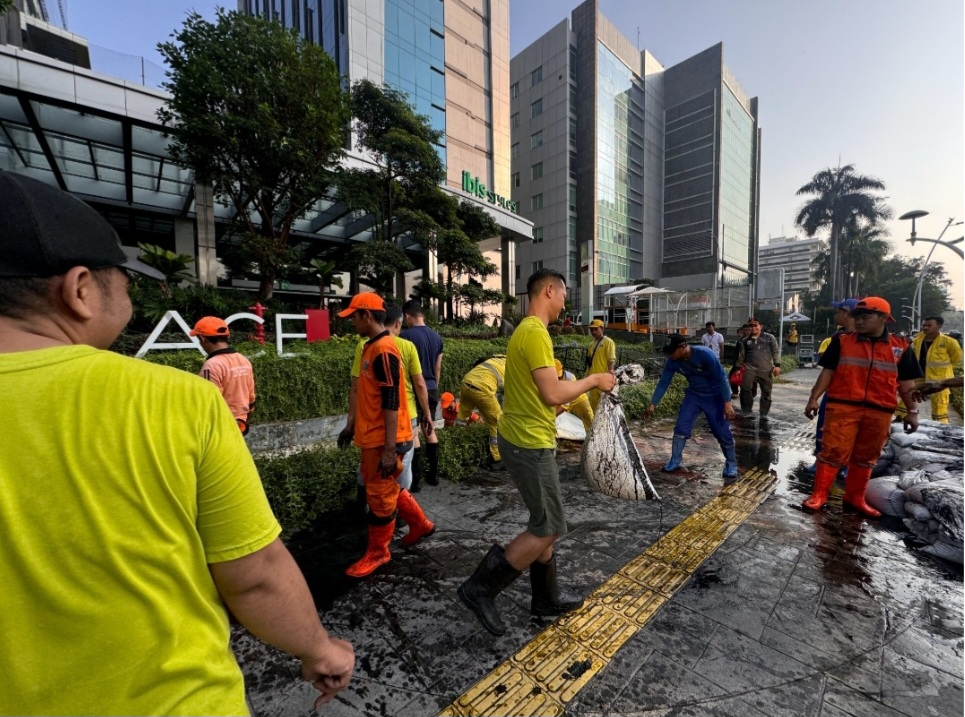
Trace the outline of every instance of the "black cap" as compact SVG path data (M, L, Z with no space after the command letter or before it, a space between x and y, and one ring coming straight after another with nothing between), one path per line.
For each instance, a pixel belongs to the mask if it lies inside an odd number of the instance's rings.
M663 353L669 356L681 346L687 343L687 338L679 333L670 335L668 343L663 346L662 349Z
M0 278L44 278L64 274L76 265L95 269L122 267L155 279L164 280L163 274L126 253L113 227L93 209L75 197L52 186L24 176L0 170Z

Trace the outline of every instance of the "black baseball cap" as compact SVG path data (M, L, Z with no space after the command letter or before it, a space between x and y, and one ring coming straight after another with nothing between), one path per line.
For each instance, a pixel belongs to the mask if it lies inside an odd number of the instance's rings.
M165 280L162 273L137 259L134 250L128 255L113 227L99 214L85 203L60 189L33 179L6 171L0 171L0 278L44 278L64 274L76 265L96 269L121 267L158 280Z
M687 343L687 338L679 333L670 335L668 343L663 346L662 349L663 353L669 356L681 346Z

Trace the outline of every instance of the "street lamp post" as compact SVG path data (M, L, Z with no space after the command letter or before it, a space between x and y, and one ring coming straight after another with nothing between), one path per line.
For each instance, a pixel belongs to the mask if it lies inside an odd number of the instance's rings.
M920 275L912 305L912 331L914 332L922 317L922 293L923 283L935 248L939 245L945 246L951 249L964 259L965 255L961 247L955 246L963 241L965 236L948 242L942 242L942 237L949 227L961 225L962 221L954 222L954 216L950 218L937 239L918 237L916 230L916 219L927 216L929 212L922 210L913 210L902 215L899 220L912 220L911 236L907 239L914 247L915 241L925 241L933 244L927 256Z

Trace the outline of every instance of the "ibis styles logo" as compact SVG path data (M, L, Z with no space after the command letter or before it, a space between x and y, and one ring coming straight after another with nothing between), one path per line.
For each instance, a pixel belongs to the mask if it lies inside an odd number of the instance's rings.
M518 203L488 190L485 184L480 181L478 177L472 177L469 172L464 170L462 173L462 190L481 199L484 199L490 203L506 209L514 214L518 214Z

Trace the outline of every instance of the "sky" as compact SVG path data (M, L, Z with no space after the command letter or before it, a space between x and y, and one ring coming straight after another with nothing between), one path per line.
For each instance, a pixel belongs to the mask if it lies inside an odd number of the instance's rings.
M884 193L896 217L915 208L931 212L916 226L920 237L937 238L950 216L962 221L965 208L965 5L961 0L826 0L783 2L776 0L600 0L600 11L630 39L651 52L667 68L719 42L724 42L724 60L749 95L759 97L759 121L762 132L760 240L795 233L794 219L804 199L795 194L818 170L853 163L859 173L879 177L887 187ZM122 55L142 56L158 67L163 62L154 47L168 38L191 9L210 19L218 3L235 9L236 3L201 0L68 0L68 28L91 41L96 70L98 58L112 67L135 67L139 61ZM569 15L580 0L510 0L510 50L513 56ZM959 309L965 305L965 271L962 260L947 248L937 247L932 260L943 263L954 282L950 298ZM925 256L932 245L907 243L911 223L894 220L888 224L894 249L907 256ZM949 228L943 240L962 237L963 226Z

